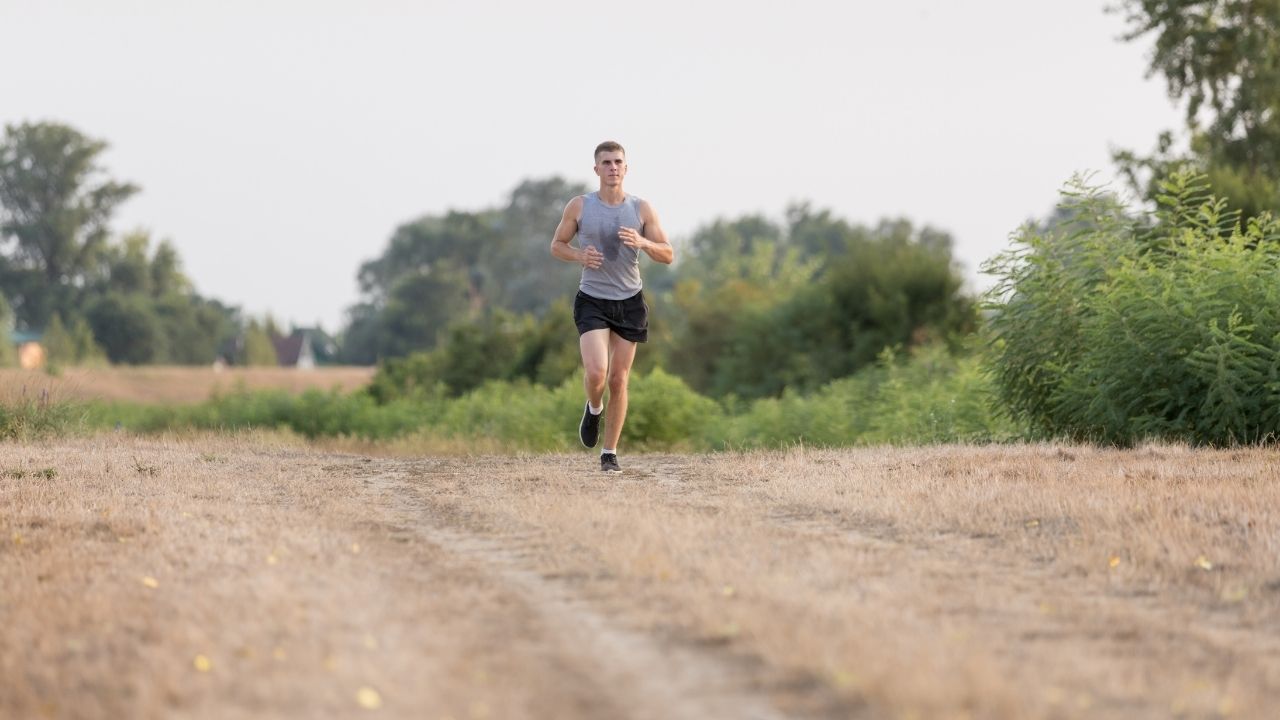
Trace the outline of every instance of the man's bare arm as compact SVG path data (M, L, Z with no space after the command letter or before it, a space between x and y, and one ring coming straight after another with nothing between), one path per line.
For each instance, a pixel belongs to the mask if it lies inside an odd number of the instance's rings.
M643 235L634 228L623 228L618 232L623 243L629 247L644 251L655 262L666 264L672 263L674 259L674 250L659 222L656 212L647 201L641 201L639 209L640 218L644 227Z
M604 258L597 249L591 246L581 249L571 246L570 242L578 231L578 219L581 215L583 203L582 196L577 196L567 203L560 222L555 231L550 247L551 254L560 260L580 264L588 268L599 268Z

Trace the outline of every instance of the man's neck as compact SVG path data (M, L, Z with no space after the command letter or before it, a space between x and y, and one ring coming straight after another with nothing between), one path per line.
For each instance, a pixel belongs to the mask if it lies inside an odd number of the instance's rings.
M621 185L607 187L603 186L599 189L598 194L599 198L604 202L608 204L615 205L621 203L625 198L625 193Z

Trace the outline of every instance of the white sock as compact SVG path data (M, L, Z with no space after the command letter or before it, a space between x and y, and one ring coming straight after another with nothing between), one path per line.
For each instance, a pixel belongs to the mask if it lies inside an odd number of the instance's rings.
M616 456L616 450L612 449L602 449L601 454L602 456L608 454L615 454Z
M603 403L598 407L592 406L588 403L589 410L592 415L598 415L602 413L603 407Z

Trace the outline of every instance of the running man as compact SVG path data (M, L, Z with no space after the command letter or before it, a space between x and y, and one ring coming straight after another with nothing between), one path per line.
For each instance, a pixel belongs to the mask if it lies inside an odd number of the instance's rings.
M580 337L580 348L585 374L586 405L579 427L579 439L588 449L597 445L606 384L610 399L605 420L605 435L601 456L601 471L621 472L616 453L628 406L627 386L638 343L648 340L648 309L643 297L639 261L641 251L658 263L671 264L675 254L650 203L623 192L623 182L628 168L623 147L609 140L596 147L593 168L599 179L599 191L569 200L550 246L553 257L583 266L579 290L574 302L574 318ZM576 234L580 240L578 249L569 244Z

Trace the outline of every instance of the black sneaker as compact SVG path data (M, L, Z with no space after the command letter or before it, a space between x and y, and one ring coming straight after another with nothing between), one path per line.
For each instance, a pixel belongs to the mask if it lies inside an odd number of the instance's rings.
M598 441L598 437L600 418L603 412L599 415L591 414L589 401L584 408L584 413L580 423L579 434L580 440L585 447L590 448L594 447Z
M621 472L622 470L618 463L616 454L612 453L605 453L601 455L601 470L605 472Z

